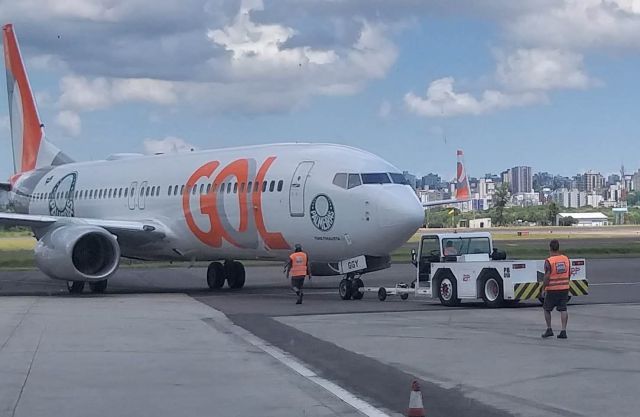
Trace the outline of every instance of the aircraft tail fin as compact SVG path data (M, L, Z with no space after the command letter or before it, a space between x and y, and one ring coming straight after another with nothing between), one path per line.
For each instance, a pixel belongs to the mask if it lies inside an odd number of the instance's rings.
M455 194L454 196L455 200L462 202L470 200L470 190L468 178L466 172L464 165L463 154L463 150L457 150L457 174L456 179Z
M73 161L45 139L44 126L41 122L22 58L16 36L12 24L6 24L3 28L3 40L9 104L9 110L14 168L14 174L18 174L45 166L60 165Z

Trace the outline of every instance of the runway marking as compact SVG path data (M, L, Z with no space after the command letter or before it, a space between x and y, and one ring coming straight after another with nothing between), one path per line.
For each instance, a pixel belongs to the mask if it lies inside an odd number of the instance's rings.
M234 334L250 344L266 353L287 367L308 380L323 388L361 413L369 417L391 417L390 415L382 411L343 388L337 384L319 376L290 354L274 346L245 329L235 324L224 314L224 320L228 329ZM205 322L212 324L216 319L204 319Z

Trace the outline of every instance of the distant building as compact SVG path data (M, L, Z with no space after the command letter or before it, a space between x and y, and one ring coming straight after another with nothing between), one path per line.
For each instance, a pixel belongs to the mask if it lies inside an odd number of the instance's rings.
M554 202L558 205L562 207L571 208L579 208L587 205L587 193L583 191L575 190L577 189L569 190L562 188L564 189L554 190L552 193L552 198Z
M591 213L559 213L556 218L556 224L562 224L562 219L572 218L578 222L573 225L578 227L601 226L605 226L609 224L608 218L605 214L598 212Z
M471 228L475 229L486 228L491 228L492 226L491 218L480 218L478 219L461 220L459 224L459 227L464 228Z
M514 206L527 207L540 205L540 200L539 193L530 192L528 193L516 193L511 196L511 201Z
M432 173L430 173L422 177L421 181L421 185L423 189L436 189L441 187L441 185L442 181L440 176L436 174Z
M603 176L598 172L588 171L581 175L582 182L583 182L579 188L581 191L585 191L588 193L595 192L599 193L603 191L605 184L605 180Z
M532 175L532 171L531 167L527 166L518 166L510 169L508 176L510 180L509 183L510 184L509 189L512 194L525 193L531 193L533 189Z
M434 201L444 200L450 198L450 194L445 190L418 190L418 196L422 203L426 203Z
M539 172L534 174L532 178L532 185L534 190L539 191L544 188L553 188L554 178L550 173L546 172Z
M403 171L403 175L409 184L415 189L417 189L417 178L415 175L411 174L407 171Z
M616 174L610 174L607 179L606 186L610 187L608 186L614 185L620 182L621 178L620 175Z

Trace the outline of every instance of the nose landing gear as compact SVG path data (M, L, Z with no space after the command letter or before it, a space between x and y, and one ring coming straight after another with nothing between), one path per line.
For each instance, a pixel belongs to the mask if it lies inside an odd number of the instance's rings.
M339 295L342 300L348 300L352 299L357 300L361 300L364 294L360 290L360 288L364 287L364 283L360 277L353 273L349 273L340 281L339 288Z

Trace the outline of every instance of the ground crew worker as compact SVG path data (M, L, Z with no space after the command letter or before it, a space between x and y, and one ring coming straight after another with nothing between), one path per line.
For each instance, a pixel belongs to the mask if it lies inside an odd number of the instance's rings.
M288 279L291 275L291 285L298 298L297 299L296 304L302 304L304 279L307 275L311 280L311 275L309 265L308 256L302 249L301 244L296 244L294 252L290 255L289 260L286 266L286 275Z
M551 312L554 307L560 312L562 329L557 338L566 340L567 336L566 330L568 319L567 305L569 293L569 287L571 271L570 261L568 257L559 252L559 241L554 239L550 241L550 256L545 261L545 272L542 287L542 293L544 297L543 309L547 327L547 330L542 335L543 339L553 336L553 331L551 327Z

